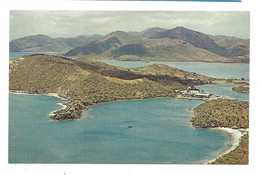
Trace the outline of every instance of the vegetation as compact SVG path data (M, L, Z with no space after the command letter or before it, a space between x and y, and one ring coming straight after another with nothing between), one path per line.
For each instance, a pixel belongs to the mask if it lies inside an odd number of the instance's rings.
M169 67L165 65L152 65L140 68L130 69L116 67L92 60L80 59L73 60L65 57L52 56L37 54L18 59L10 60L9 78L9 91L23 91L28 93L39 94L56 93L60 96L70 100L66 105L66 109L58 110L51 118L59 121L63 120L76 119L80 118L82 114L82 110L86 110L87 106L107 102L122 100L157 98L176 98L175 90L185 89L189 86L208 83L212 82L212 78L194 73L190 73L179 69ZM236 126L239 128L248 128L249 123L248 118L249 106L248 102L244 102L233 100L222 99L220 100L212 100L200 105L194 109L195 115L191 120L193 126L200 128L219 127L229 127ZM224 156L213 163L223 163L246 164L248 161L248 136L242 139L239 147L226 156Z
M248 128L249 126L249 104L250 103L241 101L224 99L220 99L218 100L214 100L208 101L200 105L194 109L195 116L191 119L192 125L195 127L200 128L221 127L227 127L231 128L231 127L235 126L239 128Z
M233 128L249 128L249 103L247 102L234 100L224 99L220 99L218 100L214 100L208 101L200 105L194 109L195 116L191 120L193 126L199 128L225 127ZM229 153L222 156L213 162L212 164L248 164L248 135L244 135L240 140L239 146Z
M241 86L232 88L233 91L240 93L249 93L249 86L242 86L244 85Z
M241 138L239 146L232 151L227 154L226 154L215 160L212 164L248 164L248 160L249 142L249 137L250 136L246 135L242 137Z
M46 35L30 35L32 36L28 36L10 41L9 45L10 51L11 52L60 52L65 51L78 47L85 45L99 38L100 37L99 35L95 35L89 36L83 35L73 38L53 38Z
M163 65L153 65L142 68L132 69L126 69L108 65L100 62L82 59L74 60L63 57L43 55L30 55L22 59L18 59L10 60L9 81L9 89L12 91L23 91L29 93L43 94L52 93L56 93L60 96L69 99L66 109L58 111L55 116L51 116L55 120L76 119L81 117L82 110L86 109L86 106L100 103L120 100L139 99L156 98L169 97L174 98L175 94L174 90L179 89L184 89L188 86L207 83L210 79L210 78L200 75L183 71Z
M210 62L249 62L249 57L247 51L249 49L248 42L243 42L244 40L240 39L241 41L239 45L233 44L235 46L231 48L223 43L223 46L219 45L211 38L207 35L200 32L187 29L183 27L177 27L170 30L158 28L151 28L141 32L128 32L118 31L110 33L100 38L95 41L84 46L75 48L66 53L65 56L77 57L78 56L83 56L87 58L105 59L143 61L176 61L187 62L191 61L193 62L197 61Z
M124 60L145 61L165 61L194 62L198 61L209 62L249 62L249 40L223 36L212 36L195 31L187 29L183 27L178 27L169 30L156 27L152 28L149 28L141 32L131 32L115 31L103 36L97 35L86 36L82 35L74 38L53 38L46 35L34 35L21 38L10 41L9 45L12 52L59 52L65 56L76 57L83 56L87 58Z

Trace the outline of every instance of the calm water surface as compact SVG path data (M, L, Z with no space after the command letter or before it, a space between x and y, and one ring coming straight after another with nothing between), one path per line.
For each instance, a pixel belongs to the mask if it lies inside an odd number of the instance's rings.
M57 53L53 52L9 52L9 59L19 58L25 56L25 55L40 54L54 55Z
M249 79L249 64L243 63L212 63L192 62L152 62L132 61L125 61L105 60L99 60L102 62L112 65L127 68L134 68L141 67L153 64L164 64L169 66L187 71L192 72L198 73L207 76L217 78L234 78L241 79L242 77L246 79Z
M249 101L249 94L245 93L238 93L234 91L231 90L233 89L231 88L236 87L240 85L230 84L211 84L207 85L200 85L195 87L201 90L204 90L204 92L213 94L225 97L232 97L241 101Z
M89 110L84 112L84 117L80 120L57 122L51 121L48 117L48 113L53 110L58 108L57 102L61 101L60 99L53 97L41 95L24 95L10 94L9 137L9 162L12 163L198 163L204 160L209 159L227 147L228 136L220 132L211 130L202 130L193 128L189 121L192 116L192 112L186 109L193 108L204 102L200 100L161 99L138 101L124 101L93 106ZM127 127L130 123L134 127L130 129Z
M196 129L191 126L190 120L193 114L189 109L194 108L204 102L201 100L165 99L130 101L124 101L93 106L87 111L85 111L82 119L70 121L55 122L50 119L48 113L61 107L57 103L62 102L60 98L42 95L33 95L15 94L9 93L9 162L12 163L200 163L213 157L220 153L223 149L227 148L228 140L228 136L218 131ZM235 93L231 89L236 85L205 85L197 87L207 92L225 96L234 97L241 100L248 100L248 94ZM220 72L223 76L229 76L228 71L239 72L249 71L249 64L227 64L231 69ZM185 69L199 70L197 63L169 63L180 66ZM136 67L141 67L140 62L132 62L129 66ZM202 63L201 69L204 69L204 64L211 65L211 63ZM130 124L134 126L130 130L127 126ZM124 64L127 62L117 62L117 64ZM208 68L208 74L213 73Z

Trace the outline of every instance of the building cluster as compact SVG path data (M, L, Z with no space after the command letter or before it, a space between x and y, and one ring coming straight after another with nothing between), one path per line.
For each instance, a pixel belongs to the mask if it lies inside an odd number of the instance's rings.
M206 93L202 91L201 91L198 89L193 89L190 87L189 87L185 90L181 90L183 91L178 90L174 91L179 94L180 94L184 97L188 97L203 98L209 98L213 96L213 94Z

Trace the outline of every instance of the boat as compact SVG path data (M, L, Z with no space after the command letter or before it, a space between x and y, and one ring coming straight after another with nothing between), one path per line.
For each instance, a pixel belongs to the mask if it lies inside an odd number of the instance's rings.
M134 126L129 124L128 127L128 128L132 128Z

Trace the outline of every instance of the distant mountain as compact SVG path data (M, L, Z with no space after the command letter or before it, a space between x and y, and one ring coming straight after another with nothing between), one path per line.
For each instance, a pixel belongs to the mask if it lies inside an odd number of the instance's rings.
M130 44L138 44L142 43L142 39L141 39L130 34L122 31L117 31L108 34L84 46L73 49L63 55L68 56L75 56L93 55L100 55L105 53L109 51L115 50L121 47L122 46ZM112 52L118 54L119 52L116 51Z
M115 50L113 50L110 52L116 56L126 55L130 55L145 56L145 55L147 56L149 55L148 52L147 52L145 47L141 44L127 44L129 45L125 45Z
M10 51L13 52L21 52L19 51L28 52L60 52L67 51L73 48L85 45L94 40L98 39L101 35L92 35L90 36L84 35L73 38L53 38L46 35L31 35L33 36L28 36L21 38L13 40L9 43Z
M75 48L64 54L65 56L76 57L83 57L99 59L129 60L136 60L151 61L191 61L214 62L248 62L248 59L234 59L238 55L248 54L243 49L241 45L238 45L231 50L223 44L218 44L217 42L222 40L215 41L213 37L199 32L187 29L183 27L178 27L170 30L154 27L156 28L149 28L141 32L128 32L118 31L112 32L84 46Z
M59 52L59 55L63 55L67 57L79 57L95 59L129 60L138 61L177 61L192 62L196 61L207 62L249 62L249 40L219 35L217 36L209 35L182 27L177 27L169 30L167 29L157 27L153 27L140 32L130 31L131 32L115 31L103 36L97 35L86 36L84 35L73 38L54 38L44 35L38 35L30 36L11 41L10 44L10 51L24 51Z
M163 32L167 30L168 29L165 29L157 27L152 27L154 28L149 28L139 33L143 36L141 37L146 37L147 38L151 37L157 33L159 32Z
M217 44L223 47L228 51L231 56L238 57L246 59L250 58L249 57L249 49L250 43L249 39L242 39L234 37L225 36L221 35L216 35L218 36L210 36Z
M133 34L133 32L128 33L123 31L114 31L116 32L112 32L98 39L99 40L95 41L100 43L105 41L112 37L117 37L120 41L122 45L131 44L139 44L143 42L142 38L141 38L137 36L135 35L137 34Z
M226 49L221 46L220 46L212 39L207 35L193 30L187 29L183 27L176 27L176 28L169 30L164 31L156 33L152 36L150 38L158 39L161 38L166 38L183 40L184 41L191 44L196 47L208 50L216 54L223 56L229 56L227 51L226 50Z
M171 40L173 39L163 38L161 39L151 39L149 40L150 42L146 44L147 52L154 56L150 59L156 61L174 61L183 62L181 61L188 62L195 62L199 61L206 62L230 62L229 58L219 55L216 54L205 49L200 48L196 47L189 43L185 41L177 39Z
M103 53L112 49L114 49L118 48L121 44L121 42L117 37L113 36L110 38L105 39L107 40L98 41L98 40L91 43L85 46L75 48L64 54L66 56L72 56L79 55L77 56L84 55L100 55Z

